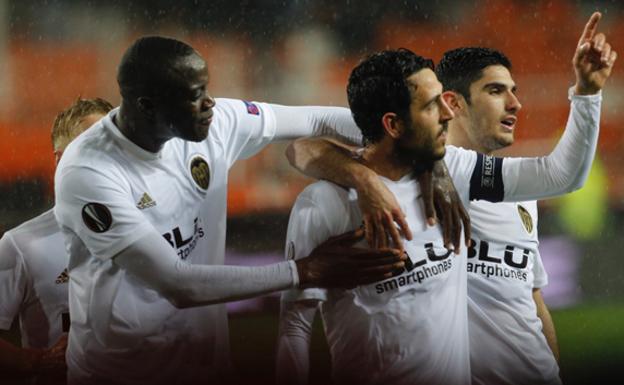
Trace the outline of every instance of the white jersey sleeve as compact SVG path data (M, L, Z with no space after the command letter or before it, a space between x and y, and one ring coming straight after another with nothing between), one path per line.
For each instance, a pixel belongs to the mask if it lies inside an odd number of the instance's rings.
M595 153L598 138L602 95L595 95L571 96L571 109L564 134L553 151L548 156L529 158L499 158L489 155L477 154L477 161L471 180L471 199L484 199L492 202L505 201L525 201L552 197L571 192L582 187L587 178Z
M217 98L214 110L215 115L210 130L216 130L216 139L222 141L228 166L231 167L236 160L245 159L254 155L272 141L275 135L276 128L275 123L275 116L272 109L265 103L253 102L235 99Z
M467 203L468 199L468 196L461 196L463 194L468 194L470 190L466 187L470 185L471 176L475 169L477 161L477 153L473 151L449 145L446 148L446 153L444 159L449 173L462 200Z
M57 172L55 182L56 198L55 215L60 227L69 230L78 236L92 255L101 260L108 260L151 231L155 231L151 224L136 206L128 186L125 185L126 178L115 174L111 170L107 172L83 167L65 167Z
M348 231L348 223L345 219L348 215L345 197L338 196L342 194L347 195L347 190L341 191L340 187L324 181L309 185L298 197L292 209L289 221L286 240L286 259L295 260L307 257L317 246L331 237ZM326 290L318 288L310 288L306 289L293 289L283 292L282 301L294 301L314 299L322 301L326 300ZM338 220L330 220L334 217ZM322 200L323 204L319 204Z
M218 130L216 136L223 142L229 167L238 159L245 159L254 155L272 141L294 139L305 136L313 136L326 135L340 138L351 143L360 144L362 139L360 131L353 120L349 109L338 107L296 106L286 106L232 99L218 98L215 107L215 122L210 130Z
M361 131L354 122L350 109L339 107L303 106L286 106L270 104L276 116L276 140L294 139L304 136L331 136L355 145L362 145L362 140Z
M14 244L9 233L6 233L0 240L0 329L7 330L9 329L14 318L19 312L22 301L26 294L27 280L27 274L23 259Z

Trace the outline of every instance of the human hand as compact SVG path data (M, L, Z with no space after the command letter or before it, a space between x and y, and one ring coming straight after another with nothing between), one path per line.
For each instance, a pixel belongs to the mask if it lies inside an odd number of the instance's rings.
M394 246L398 249L403 250L402 234L408 240L412 240L412 234L405 217L394 195L380 179L374 173L372 178L370 178L357 189L358 197L358 204L362 214L364 225L366 239L370 247L375 248L385 248L389 246L388 241L390 238Z
M368 249L353 247L354 243L364 238L364 229L358 229L329 239L315 248L309 256L296 261L301 287L346 288L352 288L359 285L368 284L392 277L397 272L404 268L407 256L399 250L387 248L381 249Z
M575 53L572 61L576 76L575 94L580 95L588 95L597 93L602 89L606 81L610 75L614 64L617 58L617 53L611 47L603 33L596 34L598 22L602 15L598 12L594 12L587 23L577 45Z
M424 172L418 175L418 179L420 186L426 215L429 225L434 225L438 219L442 227L444 246L450 249L452 247L457 255L460 251L462 226L464 230L465 245L468 247L470 242L470 219L459 197L444 161L441 160L434 163L433 170Z

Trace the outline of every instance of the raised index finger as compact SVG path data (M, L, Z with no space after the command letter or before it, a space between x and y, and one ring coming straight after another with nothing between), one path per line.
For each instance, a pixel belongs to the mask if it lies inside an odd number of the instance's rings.
M597 29L597 24L601 17L601 12L594 12L586 24L583 32L579 40L579 46L585 42L592 39Z

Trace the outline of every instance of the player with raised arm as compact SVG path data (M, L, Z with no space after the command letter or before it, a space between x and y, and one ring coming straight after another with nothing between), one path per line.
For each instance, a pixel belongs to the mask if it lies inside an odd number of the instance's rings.
M369 285L363 285L351 290L290 290L282 296L277 374L279 383L306 383L308 376L308 346L311 324L319 304L332 357L332 376L337 383L394 384L467 384L471 383L467 310L467 260L466 249L456 258L445 248L438 228L429 228L420 220L422 208L417 201L418 187L413 178L412 160L434 159L444 152L445 125L453 114L442 98L442 87L423 59L405 50L381 52L370 57L352 71L348 87L349 103L355 118L369 144L362 151L358 162L344 155L344 162L372 169L397 198L415 238L403 243L410 260L401 275ZM548 197L569 192L582 186L587 176L597 143L601 98L598 92L610 74L615 58L604 46L593 41L578 45L575 57L577 79L570 116L564 135L551 154L542 158L497 158L451 146L447 148L445 162L463 200L518 201ZM287 239L287 255L295 260L328 236L358 226L362 218L357 205L357 194L327 182L318 182L308 187L299 197L291 214ZM315 149L307 154L322 154L332 147L331 143L307 143ZM510 259L515 261L522 257L522 250L513 250ZM298 158L307 159L305 153Z
M0 242L0 328L7 330L16 316L19 318L22 348L17 347L4 340L0 340L0 366L6 375L40 377L35 383L64 383L65 367L65 354L69 321L67 275L68 258L62 235L54 217L53 210L49 210L11 230L5 232ZM51 136L56 163L58 163L66 146L78 135L111 110L112 106L104 99L79 99L66 109L58 114L54 122Z
M540 291L548 282L538 249L537 224L537 202L495 203L480 200L471 202L469 206L472 228L473 243L468 253L468 306L472 376L474 384L559 384L558 351L555 328ZM435 71L445 90L443 96L456 116L449 125L448 144L489 154L513 143L517 113L521 106L515 94L516 86L510 73L511 63L501 52L483 48L460 48L445 53ZM602 47L602 55L606 60L576 55L572 63L578 73L585 60L599 62L608 70L616 57L603 35L595 33L601 15L597 12L589 20L578 44L579 48L586 43ZM579 85L574 91L577 95L592 94L597 90Z
M205 61L192 47L175 39L154 36L137 39L126 51L119 66L117 78L122 98L121 106L113 110L86 133L69 145L56 171L56 217L65 237L69 252L69 289L71 324L67 357L69 384L192 384L210 382L221 383L230 371L227 320L224 302L297 286L347 287L382 279L404 264L404 256L395 249L347 251L345 247L362 236L355 234L332 240L300 261L289 261L261 267L224 266L227 175L235 160L249 157L272 141L338 131L348 138L358 140L359 134L347 109L326 107L292 107L230 99L213 99L208 92L209 75Z

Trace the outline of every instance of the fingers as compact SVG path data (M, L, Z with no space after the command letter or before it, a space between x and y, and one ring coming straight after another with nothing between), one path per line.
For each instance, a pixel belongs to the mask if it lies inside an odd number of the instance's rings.
M453 246L455 254L459 254L461 249L461 240L462 224L460 216L459 210L460 209L456 208L453 213L453 219L452 238Z
M395 247L402 250L403 248L403 243L400 235L393 218L391 214L386 214L384 217L384 225L387 232L390 236Z
M337 236L331 237L320 245L340 244L346 246L352 245L356 242L362 239L364 235L364 229L360 228L352 231L347 232Z
M386 258L393 258L396 262L405 260L406 258L405 254L400 250L392 248L370 249L353 248L341 251L342 255L356 264L364 260L371 260L374 264L375 260L383 260Z
M583 43L592 39L597 29L597 25L601 17L601 12L594 12L586 24L579 40L578 46L583 45Z
M437 219L436 215L434 199L434 192L432 179L433 177L432 173L428 172L425 172L419 175L418 180L420 187L422 200L424 205L424 209L427 222L430 226L435 225Z
M600 60L603 65L607 66L611 55L611 47L609 43L605 43L603 48L602 51Z
M465 245L466 247L470 247L471 239L471 227L470 218L463 205L460 208L460 216L462 223L464 231Z
M361 285L365 285L381 281L392 277L396 274L397 270L404 270L404 262L399 263L391 264L380 266L362 269L358 270L358 275L349 280L348 281L348 286L353 287Z
M367 244L371 247L373 247L374 242L373 225L371 217L367 215L365 215L363 221L363 225L365 232L365 237Z
M616 51L611 51L610 56L607 62L607 66L610 68L613 67L614 64L617 59L618 56Z
M413 236L408 224L405 218L405 216L401 211L399 214L395 214L394 217L394 221L398 224L402 234L408 240L412 240Z
M375 248L384 248L388 246L387 238L383 222L383 215L375 218L374 224L375 228L375 234L374 232L375 238Z
M592 39L592 43L593 47L597 52L601 52L603 50L606 39L606 37L603 33L599 33Z

